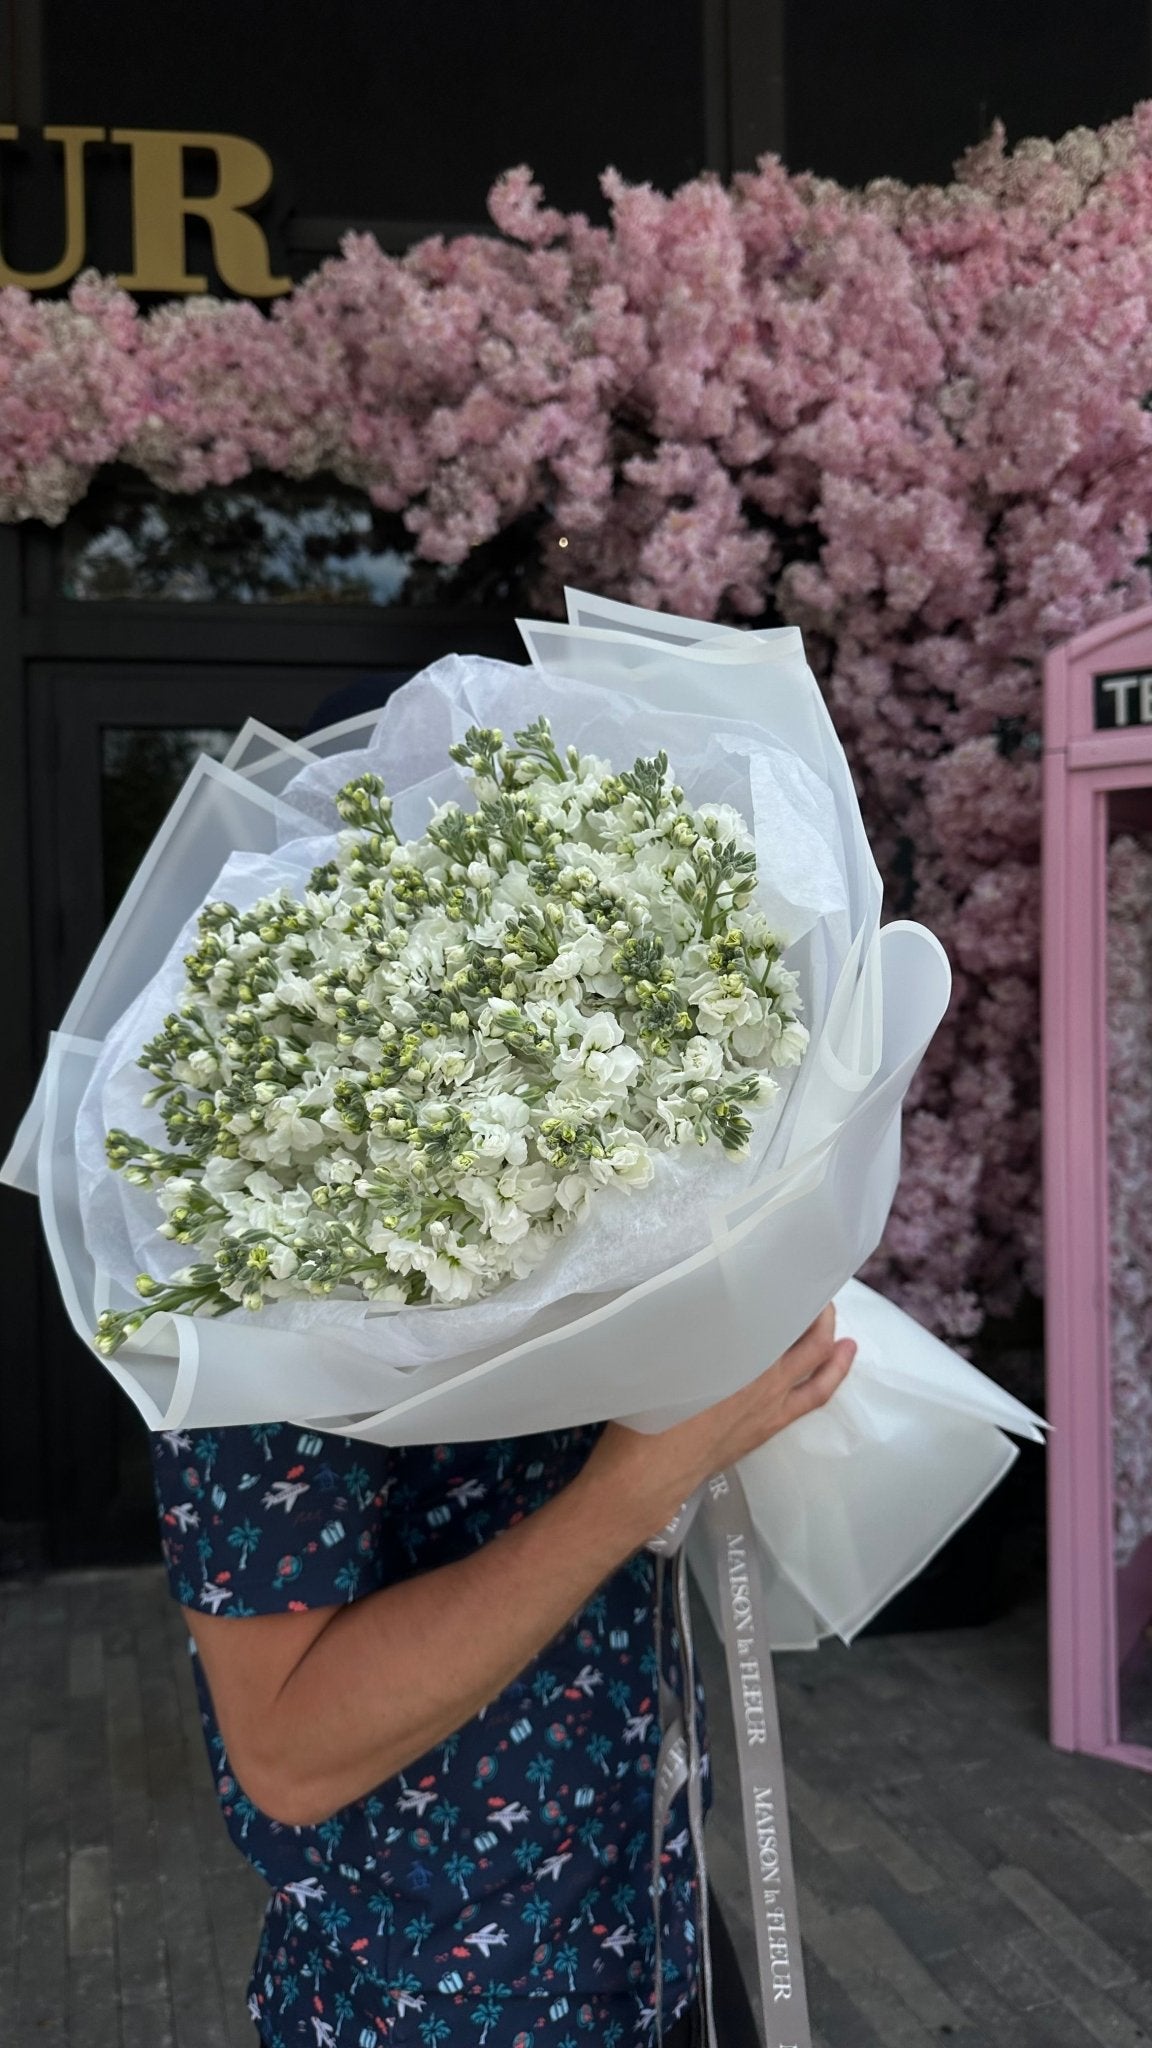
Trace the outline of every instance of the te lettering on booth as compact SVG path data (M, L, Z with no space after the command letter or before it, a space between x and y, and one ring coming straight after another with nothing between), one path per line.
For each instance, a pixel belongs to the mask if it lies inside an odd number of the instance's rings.
M1111 730L1129 726L1152 726L1152 668L1098 674L1094 678L1094 725L1096 730Z

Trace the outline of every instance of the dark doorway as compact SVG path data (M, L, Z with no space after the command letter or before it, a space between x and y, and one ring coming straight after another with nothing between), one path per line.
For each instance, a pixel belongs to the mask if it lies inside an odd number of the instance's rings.
M457 573L415 561L404 529L334 483L264 480L191 498L165 497L127 474L106 471L63 529L0 530L0 688L5 740L0 752L0 946L12 999L0 1008L0 1151L5 1149L31 1094L50 1032L57 1027L104 928L198 753L221 756L249 716L293 737L375 702L438 657L456 650L523 659L512 614L528 608L522 583L532 535L506 534ZM136 1411L67 1324L30 1197L0 1188L0 1239L4 1244L5 1333L0 1343L0 1570L138 1560L156 1555L146 1428Z
M353 684L378 702L407 677L408 669L357 670L316 665L286 667L255 663L202 666L143 663L126 667L64 662L29 665L29 759L32 789L32 923L36 956L37 1020L41 1035L59 1019L113 910L198 753L222 757L247 715L256 717L292 736L309 724L321 705ZM51 1272L44 1261L38 1282L41 1333L38 1363L46 1444L46 1516L52 1558L67 1562L118 1561L150 1555L155 1546L146 1428L133 1406L71 1332Z

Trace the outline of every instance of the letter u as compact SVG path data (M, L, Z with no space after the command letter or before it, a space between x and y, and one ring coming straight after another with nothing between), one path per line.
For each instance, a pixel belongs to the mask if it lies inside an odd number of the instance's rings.
M84 179L84 151L88 143L103 140L104 130L96 127L50 126L43 130L44 140L62 144L64 175L64 250L58 263L49 269L39 273L22 273L9 267L0 250L0 286L16 286L32 291L51 289L65 282L78 272L83 262L86 244L86 213ZM19 129L13 124L0 124L0 141L18 141Z

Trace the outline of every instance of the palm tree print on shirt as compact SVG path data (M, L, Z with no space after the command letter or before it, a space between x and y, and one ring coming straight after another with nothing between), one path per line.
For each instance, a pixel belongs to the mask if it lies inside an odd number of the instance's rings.
M270 1887L265 1920L249 1988L249 2008L268 2048L358 2048L365 2040L412 2048L559 2048L591 2040L622 2048L655 2037L650 1803L659 1738L651 1557L641 1552L599 1589L537 1660L482 1713L389 1780L315 1827L289 1827L264 1815L233 1776L192 1641L192 1668L221 1811L234 1843ZM598 1435L596 1427L486 1444L385 1448L280 1422L152 1437L162 1547L173 1595L189 1608L233 1617L351 1603L392 1583L454 1562L548 1498L578 1471ZM660 1904L664 2027L686 2011L695 1993L696 1890L683 1793L669 1816ZM670 1612L664 1615L665 1682L681 1689ZM698 1688L700 1743L708 1755Z

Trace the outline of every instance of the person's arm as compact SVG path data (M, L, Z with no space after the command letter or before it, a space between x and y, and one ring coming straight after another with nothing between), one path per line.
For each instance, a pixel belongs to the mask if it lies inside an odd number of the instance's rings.
M489 1704L557 1635L601 1583L660 1530L700 1483L829 1398L849 1369L856 1346L834 1339L834 1313L829 1308L780 1359L747 1388L674 1428L649 1436L609 1423L582 1470L554 1498L465 1557L342 1606L237 1619L184 1610L207 1677L233 1773L259 1808L288 1825L314 1825L395 1775Z

